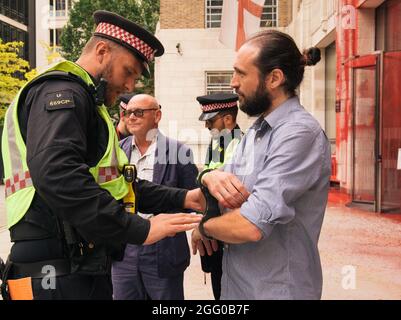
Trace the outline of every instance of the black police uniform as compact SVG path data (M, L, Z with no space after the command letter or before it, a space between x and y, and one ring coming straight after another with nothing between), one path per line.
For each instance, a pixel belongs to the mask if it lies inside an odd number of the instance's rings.
M18 119L21 133L27 149L27 163L36 192L30 207L22 219L10 229L11 239L14 244L4 273L2 291L4 287L4 280L32 277L33 299L112 299L112 290L110 278L111 260L122 258L126 243L143 244L150 230L150 222L125 211L121 203L115 200L108 191L100 188L89 171L89 167L95 167L106 151L108 139L108 128L98 112L95 94L88 86L75 78L52 73L53 78L43 78L33 84L19 100ZM94 35L114 41L130 50L144 65L146 74L149 61L155 56L161 56L164 51L162 44L152 35L134 23L108 11L96 11L94 16L97 27ZM136 187L138 210L145 213L171 212L182 209L187 190L170 188L139 180ZM56 285L44 286L43 269L45 265L55 266ZM104 99L104 90L98 90L96 98ZM63 103L53 103L61 98Z
M201 104L202 113L199 118L200 121L205 121L210 120L219 115L220 112L234 109L238 109L237 105L238 95L229 93L223 94L214 94L197 97L198 102ZM207 255L201 256L201 262L202 270L207 273L211 273L211 282L214 296L216 300L220 300L221 290L222 269L223 251L224 242L218 241L218 250L214 252L211 256ZM218 146L214 147L213 138L210 142L206 157L205 165L209 166L211 162L224 164L225 160L225 153L227 148L233 139L241 139L242 134L239 126L237 125L232 131L225 130L221 133L218 139ZM216 210L220 211L217 204L217 199L212 199L216 203L215 205L208 203L208 207L216 207Z
M22 220L10 229L11 239L14 243L10 255L10 260L17 264L22 264L65 259L76 259L75 269L57 278L56 290L44 290L40 279L32 279L34 299L110 299L112 295L110 276L110 261L113 256L118 258L121 254L125 243L140 244L146 239L150 226L150 222L135 215L127 214L121 204L95 182L88 169L99 162L105 152L108 139L108 130L104 121L97 111L92 97L79 83L62 80L48 80L30 89L24 102L19 109L19 125L27 150L27 162L36 191L32 204ZM176 208L182 208L187 190L168 188L140 180L137 185L138 209L142 212L162 212ZM70 97L70 103L49 108L50 102L58 95L63 98ZM82 248L68 242L65 236L67 226L78 238L77 242ZM10 279L28 276L12 270L9 275Z

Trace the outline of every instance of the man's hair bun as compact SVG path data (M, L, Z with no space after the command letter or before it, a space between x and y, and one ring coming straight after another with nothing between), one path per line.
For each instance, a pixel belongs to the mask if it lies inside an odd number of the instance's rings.
M302 61L304 65L309 66L313 66L317 64L321 59L321 53L320 49L316 47L313 47L308 49L303 52L303 56Z

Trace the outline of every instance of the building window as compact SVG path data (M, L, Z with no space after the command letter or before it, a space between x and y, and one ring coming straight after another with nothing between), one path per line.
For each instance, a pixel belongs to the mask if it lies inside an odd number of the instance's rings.
M7 42L20 41L24 43L24 46L20 52L21 57L25 59L26 60L28 60L29 56L28 35L28 33L24 31L14 27L2 21L0 21L0 37L5 44Z
M220 28L222 15L223 0L206 0L206 28Z
M0 14L1 14L10 18L25 25L29 24L28 23L28 0L0 0Z
M60 41L62 30L63 29L50 29L50 46L56 46L56 47L60 46Z
M223 0L206 0L206 28L221 28L221 23L223 4ZM276 27L278 24L278 8L277 4L278 0L265 0L260 26L263 27Z
M228 93L232 93L234 91L233 90L230 85L233 74L233 72L231 71L222 71L220 72L206 72L206 94Z
M261 22L260 26L263 27L277 27L278 23L278 17L277 13L278 11L277 0L266 0L264 6L263 13L261 18Z
M400 20L401 12L401 0L388 0L376 10L376 49L386 51L401 51L401 24Z
M72 6L72 0L49 0L50 11L49 13L51 17L67 17L68 13Z

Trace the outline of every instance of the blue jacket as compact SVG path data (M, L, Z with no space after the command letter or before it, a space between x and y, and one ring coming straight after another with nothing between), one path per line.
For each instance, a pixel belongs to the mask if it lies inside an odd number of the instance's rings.
M197 187L196 180L198 174L198 170L194 163L191 149L175 140L168 138L159 132L155 154L155 159L153 177L153 182L162 185L187 189L193 189ZM186 233L182 232L173 237L169 237L157 242L158 268L160 278L173 277L183 273L190 263L190 253ZM132 147L132 135L120 141L120 146L125 152L130 161ZM182 164L178 160L178 156L183 157Z

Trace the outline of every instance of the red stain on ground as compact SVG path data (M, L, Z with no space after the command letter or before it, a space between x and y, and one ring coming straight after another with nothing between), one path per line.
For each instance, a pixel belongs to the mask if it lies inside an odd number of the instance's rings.
M326 212L319 242L319 249L321 257L323 272L323 299L401 299L401 214L387 213L376 213L356 207L349 207L350 196L345 193L333 188L330 192ZM355 269L356 284L354 289L345 289L344 284L344 270L349 267Z
M329 193L328 200L329 204L336 205L345 205L351 201L351 197L347 194L346 193L334 188L331 188Z
M396 221L401 222L401 212L381 213L377 213L367 210L363 210L359 208L349 208L348 206L351 202L351 196L343 191L335 188L330 188L328 199L328 206L335 207L344 207L348 211L361 214L377 215L385 219L390 219Z

